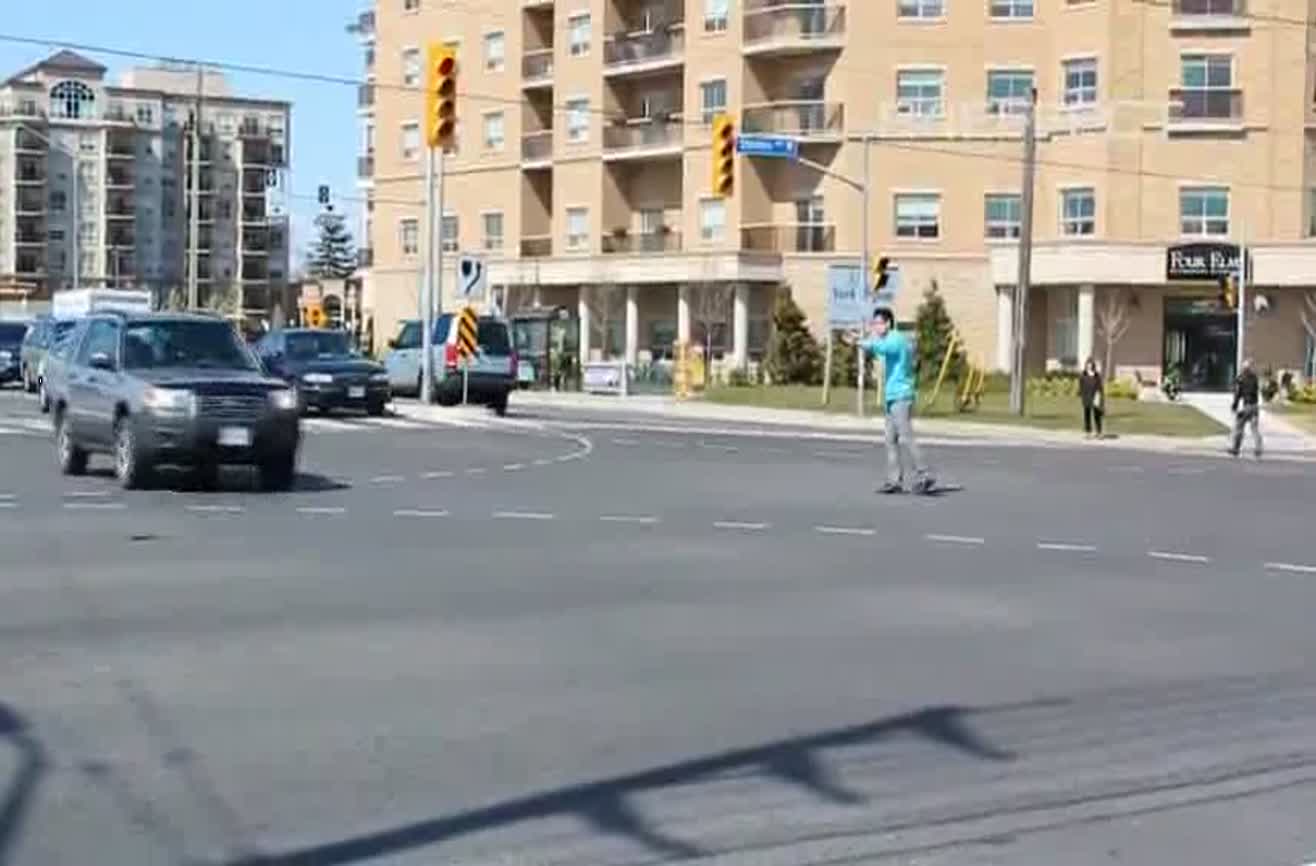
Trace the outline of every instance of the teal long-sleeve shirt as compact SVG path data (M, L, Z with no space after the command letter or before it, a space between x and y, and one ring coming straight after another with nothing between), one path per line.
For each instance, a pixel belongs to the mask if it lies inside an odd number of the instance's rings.
M888 404L901 401L912 401L915 396L915 387L912 344L907 336L892 330L883 338L871 337L860 343L870 357L883 359L885 368L884 399Z

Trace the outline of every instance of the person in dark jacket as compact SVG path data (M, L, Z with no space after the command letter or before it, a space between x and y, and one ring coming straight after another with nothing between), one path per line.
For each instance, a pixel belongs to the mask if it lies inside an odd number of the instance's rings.
M1103 434L1104 406L1104 384L1101 373L1094 359L1089 356L1079 379L1079 395L1083 406L1085 435L1090 439L1094 433L1099 439Z
M1259 426L1260 412L1260 383L1250 358L1243 362L1242 370L1235 383L1231 408L1234 414L1234 422L1229 451L1233 456L1238 457L1241 449L1245 428L1251 427L1254 444L1254 453L1257 458L1262 457L1263 443Z

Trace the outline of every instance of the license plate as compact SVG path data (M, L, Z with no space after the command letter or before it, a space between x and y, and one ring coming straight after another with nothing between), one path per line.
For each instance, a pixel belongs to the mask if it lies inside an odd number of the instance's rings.
M252 442L252 435L250 429L243 427L221 427L218 433L218 445L226 447L249 447Z
M365 397L366 390L364 386L352 386L348 388L348 395L349 399L360 399Z

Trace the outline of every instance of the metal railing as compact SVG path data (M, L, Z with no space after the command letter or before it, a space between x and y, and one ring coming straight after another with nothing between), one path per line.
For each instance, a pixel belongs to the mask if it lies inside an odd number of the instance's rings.
M554 68L552 48L524 52L522 59L522 76L525 81L545 80L552 77Z
M787 253L811 253L834 252L836 248L836 225L829 223L799 223L795 224L761 224L744 226L741 230L741 248L748 251Z
M32 194L33 190L27 190L20 190L15 199L15 209L17 214L35 214L44 213L46 209L46 197L40 193Z
M551 129L522 135L521 158L523 162L537 162L551 159L553 150L553 132Z
M527 258L539 258L551 256L552 250L552 238L550 234L540 236L530 236L522 238L520 242L520 256Z
M605 126L603 130L603 150L613 152L639 149L678 146L682 145L684 129L683 124L669 120L628 120L623 123Z
M22 184L36 184L45 182L48 176L43 166L39 168L31 165L24 165L20 163L15 175L16 182Z
M747 47L782 43L803 44L843 39L846 29L846 6L838 4L823 5L771 2L747 8L744 13L743 43Z
M1173 123L1227 123L1241 121L1243 116L1243 92L1238 89L1189 89L1179 88L1170 90L1169 120Z
M741 124L742 132L750 134L763 133L789 135L805 137L815 136L824 137L842 135L844 128L844 104L819 101L797 100L744 106Z
M675 252L682 250L681 235L677 229L667 228L663 230L643 233L617 232L603 236L601 249L604 254L649 253Z
M1172 16L1177 17L1205 16L1222 17L1244 17L1247 13L1247 5L1246 0L1172 0Z
M41 136L25 129L19 128L17 132L15 146L17 152L39 153L46 154L49 149L47 142L43 140Z
M357 167L358 177L363 178L373 177L375 170L375 160L373 154L358 156Z
M656 30L652 32L633 35L618 35L609 37L604 44L604 62L605 70L662 60L678 58L684 52L684 33L680 30Z
M129 232L109 232L107 239L107 246L114 248L130 248L135 246L135 238L133 234Z

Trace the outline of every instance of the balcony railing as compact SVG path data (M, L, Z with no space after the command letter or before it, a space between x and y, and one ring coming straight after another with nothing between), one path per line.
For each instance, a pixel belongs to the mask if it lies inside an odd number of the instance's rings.
M47 174L44 165L28 163L29 164L20 163L17 168L15 175L15 180L20 184L40 184L45 182L47 178Z
M743 42L746 51L764 51L781 50L792 51L840 47L844 40L846 29L846 7L839 4L821 5L779 2L781 0L768 0L745 10Z
M818 253L835 251L835 226L828 223L804 223L800 224L766 224L745 226L741 230L741 248L748 251L786 253Z
M45 196L40 194L32 195L27 195L23 193L26 191L20 191L16 197L15 208L17 214L37 214L44 213L46 209L46 203ZM30 189L25 192L31 192Z
M17 152L38 153L47 153L49 149L47 142L33 132L20 128L17 132L15 148Z
M375 170L375 159L373 154L358 156L357 169L359 178L370 178L374 176Z
M1247 7L1246 0L1172 0L1172 16L1177 17L1195 17L1199 16L1222 17L1244 17L1247 13Z
M376 19L375 12L372 10L359 13L356 21L350 29L362 38L370 38L375 35L376 25Z
M130 188L134 186L134 179L131 173L118 171L108 171L106 177L106 183L107 187L121 187Z
M1208 125L1218 124L1225 125L1241 123L1243 116L1243 92L1238 89L1171 89L1170 95L1169 119L1171 123L1191 125L1203 124Z
M649 33L609 37L604 46L604 61L605 71L615 72L633 66L643 66L669 60L678 60L684 52L684 34L682 30L656 30Z
M135 244L135 238L132 232L109 232L107 239L107 245L113 248L132 248Z
M0 103L0 117L14 117L34 119L43 119L47 116L45 110L40 107L35 100L21 100L17 102L4 101Z
M252 207L244 206L242 210L242 221L245 223L264 223L268 219L262 200L261 207Z
M669 148L679 148L683 142L683 124L669 120L653 120L629 119L622 123L603 127L603 150L610 152L622 152L634 150Z
M111 218L120 219L130 219L135 218L135 210L131 202L117 201L108 201L106 209L106 215Z
M741 123L742 131L747 134L772 134L819 138L838 137L844 133L844 104L818 101L780 101L771 103L745 106Z
M521 160L524 162L543 162L551 159L553 150L553 130L547 130L522 135Z
M542 49L524 52L522 59L522 75L524 84L545 83L552 79L554 68L553 48Z
M602 253L607 254L622 254L674 252L682 250L681 235L677 230L669 228L664 230L643 233L615 232L602 238Z
M47 237L44 233L27 230L20 230L15 233L15 243L25 245L46 245Z
M362 84L358 86L358 108L365 108L372 107L375 103L375 88L373 84Z
M539 258L551 256L552 250L552 238L549 234L541 236L530 236L523 238L520 243L520 255L525 258Z
M43 257L30 255L18 255L16 258L16 273L20 275L39 275L45 272L45 262Z

